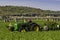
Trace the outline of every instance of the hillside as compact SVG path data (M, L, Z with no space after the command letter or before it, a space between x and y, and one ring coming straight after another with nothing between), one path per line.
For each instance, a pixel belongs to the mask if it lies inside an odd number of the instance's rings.
M44 10L36 8L27 7L19 6L0 6L0 15L5 15L10 14L8 15L13 14L26 13L37 13L41 14L50 13L60 13L60 11L56 11Z

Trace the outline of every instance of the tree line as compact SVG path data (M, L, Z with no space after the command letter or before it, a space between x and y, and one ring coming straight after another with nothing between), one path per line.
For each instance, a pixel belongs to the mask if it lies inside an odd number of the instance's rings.
M20 14L20 13L24 14L28 13L27 14L33 13L31 14L35 13L36 14L41 14L42 15L48 13L46 14L55 13L60 13L60 11L55 11L47 10L43 10L39 8L26 7L20 6L0 6L0 15L7 15L16 14Z

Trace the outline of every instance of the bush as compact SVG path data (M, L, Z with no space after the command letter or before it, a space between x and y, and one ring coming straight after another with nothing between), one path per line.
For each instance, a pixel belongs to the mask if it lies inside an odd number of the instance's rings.
M46 24L50 30L55 30L57 25L57 23L55 22L50 21L46 23Z

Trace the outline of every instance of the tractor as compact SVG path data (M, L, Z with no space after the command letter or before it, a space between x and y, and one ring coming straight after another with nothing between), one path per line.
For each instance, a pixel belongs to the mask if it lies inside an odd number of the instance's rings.
M17 31L22 32L33 31L38 31L42 30L42 26L41 28L40 25L36 24L38 23L33 22L30 20L26 20L26 21L18 23L16 23L13 25L12 26L10 22L9 29L11 31Z

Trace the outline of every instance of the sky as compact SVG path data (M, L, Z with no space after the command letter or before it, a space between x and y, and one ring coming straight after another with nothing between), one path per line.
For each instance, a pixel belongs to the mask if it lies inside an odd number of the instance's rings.
M60 11L60 0L0 0L0 6L12 5L15 6L25 6L30 7L39 8L45 10L49 10Z

